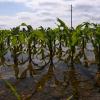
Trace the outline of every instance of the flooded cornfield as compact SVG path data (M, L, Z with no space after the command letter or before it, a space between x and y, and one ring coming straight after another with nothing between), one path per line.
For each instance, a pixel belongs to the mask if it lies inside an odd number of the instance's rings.
M30 25L25 25L27 24L23 23L19 26L10 30L0 30L0 100L54 100L100 100L100 43L99 39L100 35L100 25L98 24L87 23L87 22L83 23L79 25L75 28L71 29L68 27L66 25L62 20L58 18L57 20L59 24L55 29L41 27L37 29L33 29ZM22 27L24 28L19 28Z

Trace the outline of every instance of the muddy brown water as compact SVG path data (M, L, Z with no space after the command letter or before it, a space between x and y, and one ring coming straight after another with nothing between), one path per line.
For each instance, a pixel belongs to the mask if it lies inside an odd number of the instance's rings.
M3 66L0 66L0 74L3 78L7 78L14 77L14 75L13 66L9 66L5 65L6 66L1 65ZM85 74L87 73L91 73L94 74L97 70L97 66L94 65L88 68L88 69L81 67L81 65L76 66L76 67L79 71L80 69L80 72L86 76ZM67 69L67 64L61 61L59 62L57 62L57 58L54 58L54 60L55 66L56 66L62 70L63 71ZM95 62L95 56L93 52L88 50L85 50L85 54L88 56L86 56L89 61L94 62ZM8 65L13 65L13 57L12 59L11 54L9 51L6 56L5 54L5 58L9 60L6 62ZM18 66L20 70L20 73L27 67L28 63L27 61L24 65L22 65ZM23 60L21 59L25 60L29 57L28 56L24 54L23 53L21 57L21 54L18 58L19 60ZM39 64L40 63L41 65L41 63L38 59L34 59L35 62ZM83 56L80 60L83 64Z
M48 81L45 87L42 91L43 92L39 92L34 95L31 100L42 100L40 99L47 100L67 100L65 99L72 95L75 96L73 100L100 100L100 93L98 93L98 86L96 89L94 86L94 77L97 71L97 66L94 64L89 67L90 68L85 68L83 65L79 64L75 65L75 69L71 70L69 70L67 64L62 61L59 61L57 64L57 59L54 59L55 68L56 68L54 72L55 74L55 75L59 81L63 82L63 83L55 86L54 84L54 78L53 76L52 81ZM16 97L12 95L10 91L6 88L2 80L3 79L7 79L8 80L12 83L16 83L16 81L14 75L13 67L11 66L0 66L0 74L2 79L0 80L0 88L2 91L0 94L0 100L8 100L9 97L9 100L16 100ZM37 75L36 75L32 78L29 77L25 79L16 85L18 91L23 95L31 93L32 87L36 88L35 87L35 85L42 77L42 76L46 74L48 70L48 68L46 68L41 72L37 73ZM94 53L90 51L85 51L85 52L87 56L88 60L93 61L95 60ZM27 62L23 65L19 66L20 72L21 73L27 67L28 63ZM10 62L8 61L7 63L13 64L13 58ZM8 58L11 59L9 54L5 56ZM27 55L24 55L24 61L27 57ZM23 58L20 55L19 59ZM37 63L41 63L40 62L36 60ZM81 62L83 61L81 57ZM64 79L65 78L65 82L62 81L64 80ZM3 91L4 89L6 91ZM65 76L64 75L65 73Z

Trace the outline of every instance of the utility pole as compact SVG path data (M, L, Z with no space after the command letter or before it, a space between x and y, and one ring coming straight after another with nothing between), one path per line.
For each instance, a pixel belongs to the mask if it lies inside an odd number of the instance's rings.
M73 20L72 17L72 3L71 6L71 31L72 29L72 23L73 25L72 20Z

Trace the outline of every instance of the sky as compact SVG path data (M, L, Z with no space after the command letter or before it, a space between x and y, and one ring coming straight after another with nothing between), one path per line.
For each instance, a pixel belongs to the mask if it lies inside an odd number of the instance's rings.
M63 20L69 27L70 25L70 16L71 8L70 6L72 3L73 7L73 26L75 26L85 21L97 23L100 23L100 0L0 0L0 28L2 28L6 29L14 27L19 25L24 22L29 25L32 25L34 29L35 28L40 26L47 27L55 27L57 24L57 18L59 18Z

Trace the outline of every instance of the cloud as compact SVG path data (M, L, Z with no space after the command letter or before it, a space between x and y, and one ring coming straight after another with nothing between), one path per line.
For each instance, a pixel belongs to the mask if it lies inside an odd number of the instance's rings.
M41 2L40 1L39 6L48 6L52 7L61 6L61 3L55 2Z
M0 0L0 2L9 2L24 5L28 10L23 11L19 10L18 12L14 12L13 17L12 15L11 17L9 12L9 16L6 12L5 15L1 15L0 18L0 27L4 27L6 26L11 27L16 26L23 22L33 25L33 27L37 27L41 25L46 26L44 27L51 26L55 26L56 18L61 18L63 20L70 26L70 13L71 9L70 6L72 3L73 7L73 24L74 26L80 23L80 22L87 21L93 21L95 23L100 22L100 21L97 20L100 20L100 0ZM7 9L5 8L4 8L5 10Z
M28 0L0 0L0 2L18 2L19 3L24 2L28 2Z
M91 5L87 5L81 4L82 5L77 5L73 8L76 10L83 11L87 12L93 10L95 7Z
M46 22L55 22L55 19L53 18L48 18L46 19L41 19L41 21Z
M16 14L17 13L25 11L30 11L30 9L23 4L22 3L8 2L0 2L0 15L7 15L11 16Z

